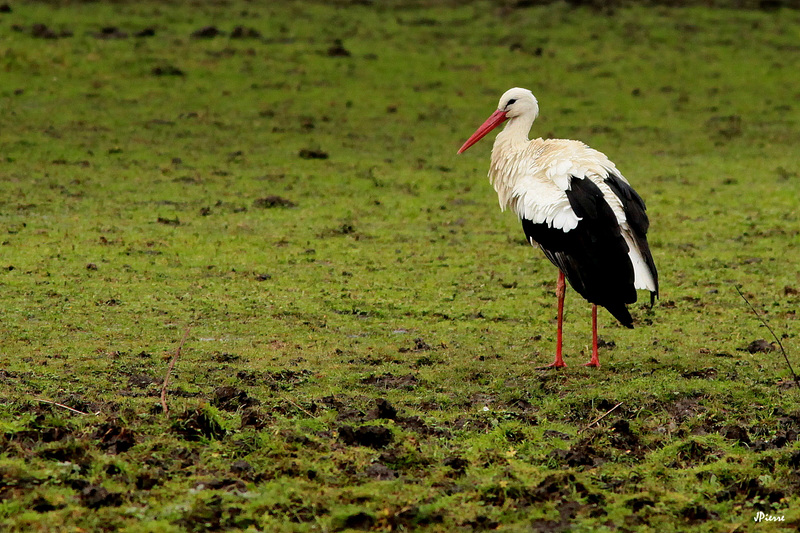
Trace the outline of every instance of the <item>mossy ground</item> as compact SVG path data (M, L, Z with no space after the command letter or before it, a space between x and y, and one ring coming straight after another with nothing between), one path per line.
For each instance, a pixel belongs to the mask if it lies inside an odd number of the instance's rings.
M601 12L559 4L515 9L511 2L437 3L133 3L13 3L0 17L0 356L1 360L0 523L8 531L334 531L348 529L558 531L761 531L800 524L800 400L778 351L750 353L740 349L768 335L733 288L739 285L780 336L799 372L797 337L800 244L798 138L800 13L633 7ZM577 138L608 154L649 203L652 246L661 277L662 295L654 309L633 305L637 328L629 332L601 313L601 369L584 369L590 332L588 306L570 291L567 302L566 370L540 371L553 356L555 269L525 240L514 216L500 213L486 177L491 137L458 158L454 153L511 85L532 88L543 109L531 135ZM159 393L167 365L189 327L168 391L169 416L160 411ZM758 510L785 522L754 523ZM79 414L41 400L55 401L87 414Z

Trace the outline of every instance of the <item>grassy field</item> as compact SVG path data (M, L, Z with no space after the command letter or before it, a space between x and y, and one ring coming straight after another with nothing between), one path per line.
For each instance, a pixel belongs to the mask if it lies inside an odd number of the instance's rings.
M800 391L772 338L736 291L737 285L776 332L799 372L800 156L800 12L650 7L598 11L558 4L522 8L525 2L228 3L12 3L0 13L0 525L6 531L566 531L766 531L800 526ZM556 269L529 247L514 215L502 213L486 177L492 136L459 157L454 153L513 85L532 89L542 109L531 136L578 138L609 155L649 204L652 247L661 278L661 298L654 308L632 305L637 329L626 330L601 311L601 369L586 369L590 340L589 305L568 290L564 370L541 371L554 355ZM166 414L159 399L169 373ZM784 521L755 522L759 512Z

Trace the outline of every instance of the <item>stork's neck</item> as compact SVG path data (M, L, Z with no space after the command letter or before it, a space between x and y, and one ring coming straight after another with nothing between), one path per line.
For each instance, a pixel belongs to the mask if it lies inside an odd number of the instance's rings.
M497 135L494 145L494 149L511 150L518 150L523 148L528 142L528 135L536 116L532 114L525 114L509 119L503 131Z
M501 208L511 207L512 198L516 180L519 176L520 162L530 144L528 134L535 119L535 114L513 117L507 123L503 131L498 134L493 145L489 175L490 181L496 190Z

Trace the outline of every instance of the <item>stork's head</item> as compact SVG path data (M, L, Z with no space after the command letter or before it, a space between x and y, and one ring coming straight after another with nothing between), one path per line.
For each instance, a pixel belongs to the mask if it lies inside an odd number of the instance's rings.
M523 88L512 88L505 92L500 99L497 110L480 126L458 151L459 154L463 152L476 143L483 137L496 127L506 120L513 119L519 117L525 117L529 119L531 123L535 120L539 112L538 103L531 91Z
M512 88L505 92L500 99L498 106L498 111L502 111L506 113L506 118L509 119L519 116L532 114L534 119L538 116L539 111L538 102L530 90L522 88Z

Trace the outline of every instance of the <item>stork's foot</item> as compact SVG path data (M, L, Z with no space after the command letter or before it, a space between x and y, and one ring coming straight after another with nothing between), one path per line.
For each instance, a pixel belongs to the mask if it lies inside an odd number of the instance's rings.
M540 370L559 369L567 366L564 362L563 360L557 359L552 363L544 366L538 367L535 369Z
M600 364L598 360L590 360L590 362L584 364L584 366L589 367L599 368L600 366Z

